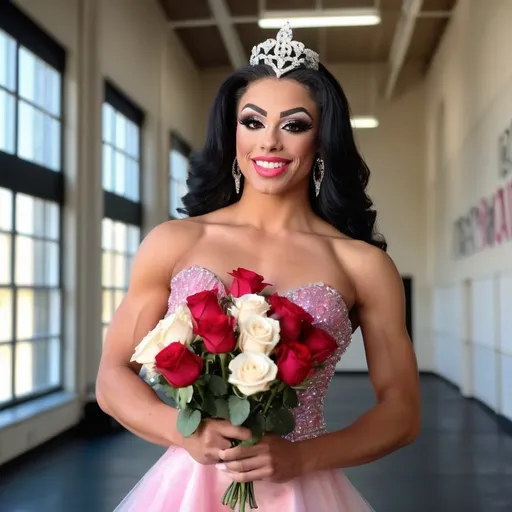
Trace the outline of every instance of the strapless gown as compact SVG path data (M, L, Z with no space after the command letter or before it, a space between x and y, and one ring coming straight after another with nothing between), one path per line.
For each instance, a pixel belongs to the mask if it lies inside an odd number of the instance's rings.
M230 477L212 465L200 465L183 448L171 446L165 453L143 477L113 512L228 512L228 507L221 504L221 498L231 482ZM313 316L316 324L330 333L338 342L338 349L328 360L325 367L315 375L309 387L299 393L299 405L294 410L297 428L285 438L293 442L309 439L326 433L323 411L324 399L337 363L351 341L351 326L346 305L341 294L335 289L323 283L312 283L281 294L303 308ZM284 483L256 481L254 487L259 512L369 512L373 510L352 485L341 469L311 473ZM207 269L196 265L177 273L172 281L167 314L171 313L177 306L185 303L187 296L204 290L217 288L224 295L226 291L221 279Z

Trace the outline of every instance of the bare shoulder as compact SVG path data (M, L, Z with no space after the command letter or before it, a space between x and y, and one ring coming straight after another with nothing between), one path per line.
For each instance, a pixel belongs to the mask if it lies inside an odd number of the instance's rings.
M149 284L153 279L160 279L164 282L168 282L175 264L203 235L204 227L200 222L195 222L189 219L166 221L156 226L145 236L140 245L134 259L131 283L136 284L141 281Z
M359 304L361 304L366 296L385 296L386 291L391 292L401 288L402 284L401 277L393 260L386 252L379 248L364 241L344 238L335 241L334 246L337 255L341 265L350 277L355 289Z

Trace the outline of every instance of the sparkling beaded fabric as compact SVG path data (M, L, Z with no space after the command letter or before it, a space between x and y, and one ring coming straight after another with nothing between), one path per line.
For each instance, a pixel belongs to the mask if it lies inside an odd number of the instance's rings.
M338 349L326 362L325 367L314 375L311 385L306 390L299 392L299 406L293 410L297 421L295 431L285 437L291 441L298 441L315 437L325 433L325 424L323 416L324 399L330 382L335 370L335 366L350 343L352 330L347 308L341 294L336 290L328 285L321 283L312 283L280 293L300 306L313 316L316 325L325 330L338 341ZM168 303L168 314L172 313L177 306L185 303L188 296L201 291L217 288L221 295L225 295L226 291L221 279L209 270L199 266L192 266L177 273L171 283L171 292Z

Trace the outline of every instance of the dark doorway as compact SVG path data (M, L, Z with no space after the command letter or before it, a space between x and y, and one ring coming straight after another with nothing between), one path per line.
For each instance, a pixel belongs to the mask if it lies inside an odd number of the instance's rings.
M404 287L406 306L406 326L409 335L412 341L413 339L412 335L413 331L412 320L412 312L413 308L412 299L412 277L406 276L402 276L403 283Z

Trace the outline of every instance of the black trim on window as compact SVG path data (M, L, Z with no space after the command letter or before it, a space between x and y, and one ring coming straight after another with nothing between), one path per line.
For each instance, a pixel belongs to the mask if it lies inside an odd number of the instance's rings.
M64 177L62 173L53 171L34 163L20 159L19 157L0 151L0 186L16 192L25 194L43 199L57 202L61 204L64 202Z
M131 200L108 191L104 191L104 217L117 221L130 224L137 226L141 226L142 222L142 207L141 203L131 201Z
M62 73L65 73L66 54L65 49L57 42L44 30L8 0L0 0L0 27L20 43L32 52Z
M131 101L128 97L109 81L105 81L105 101L111 105L140 127L142 127L144 120L144 112Z

